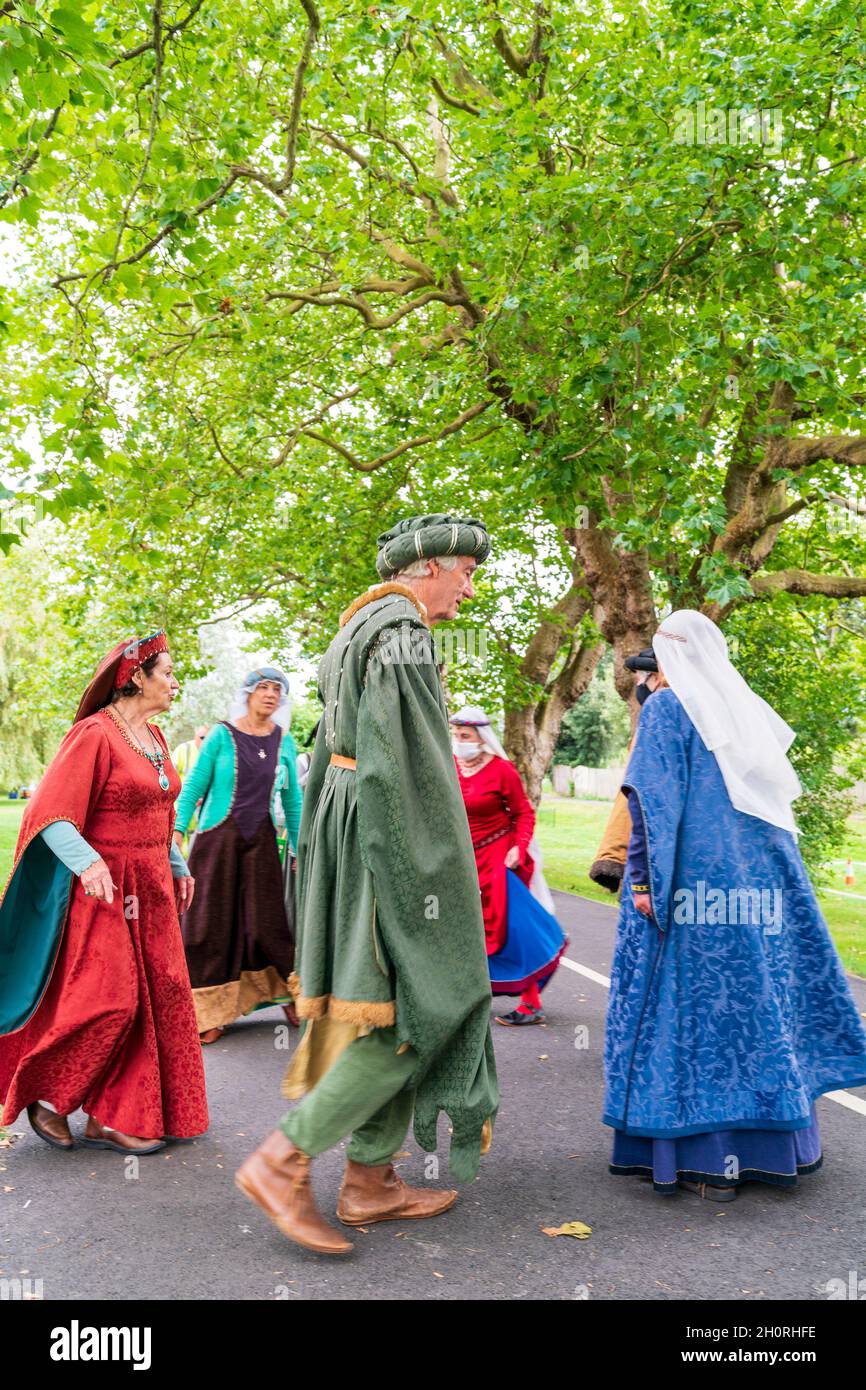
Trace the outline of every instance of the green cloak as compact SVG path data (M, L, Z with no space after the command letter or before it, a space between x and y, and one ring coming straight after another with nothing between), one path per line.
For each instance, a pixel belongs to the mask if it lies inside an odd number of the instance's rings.
M298 853L297 975L293 978L299 1016L311 1020L301 1047L307 1062L293 1069L288 1095L296 1097L314 1083L316 1066L326 1065L360 1032L396 1024L398 1051L410 1045L418 1054L414 1134L425 1151L436 1150L438 1111L445 1110L453 1125L450 1166L458 1180L473 1178L500 1099L488 1018L491 998L478 879L467 819L453 758L446 708L431 634L421 606L409 588L394 582L376 586L351 604L319 668L319 691L324 708L305 790ZM331 753L357 760L357 769L331 764Z

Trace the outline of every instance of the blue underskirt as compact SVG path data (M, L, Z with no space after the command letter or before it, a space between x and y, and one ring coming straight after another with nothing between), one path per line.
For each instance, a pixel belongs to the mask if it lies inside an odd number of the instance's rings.
M651 1139L615 1131L610 1171L613 1175L651 1177L656 1191L669 1195L677 1191L677 1181L706 1182L714 1186L735 1187L745 1182L758 1181L777 1186L795 1187L800 1177L821 1167L822 1159L819 1121L813 1104L808 1128L789 1131L770 1129L720 1129L673 1139ZM736 1158L736 1167L731 1163L732 1156Z
M492 994L497 995L520 995L533 983L543 990L555 972L568 940L557 920L530 892L516 873L507 869L507 939L499 951L488 957Z

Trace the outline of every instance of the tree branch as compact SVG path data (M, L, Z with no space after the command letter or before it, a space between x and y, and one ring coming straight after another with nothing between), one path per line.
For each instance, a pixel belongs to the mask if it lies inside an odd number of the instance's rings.
M439 80L435 76L431 78L431 83L436 93L444 103L453 108L466 112L478 117L481 113L479 108L472 105L468 102L450 95L445 89Z
M441 440L459 431L467 423L488 409L494 402L492 398L475 405L463 412L454 420L437 432L417 437L401 444L371 461L365 462L359 459L347 448L338 442L316 431L303 428L298 432L334 450L359 472L372 472L407 452Z
M207 420L207 427L219 455L235 475L242 479L245 475L244 472L226 454L220 441L215 427L210 420Z
M163 33L166 40L185 29L203 5L204 0L196 0L182 20L170 26L166 26ZM137 46L126 51L109 62L108 66L113 68L152 49L154 45L153 37Z
M130 192L122 211L111 259L116 263L124 234L128 227L129 215L135 200L142 186L150 160L156 133L161 92L164 54L162 24L162 0L154 0L152 12L152 45L155 55L155 62L153 82L153 92L147 142L141 168L135 183ZM82 291L81 299L87 293L87 284Z
M300 309L304 304L322 307L343 306L357 311L371 330L382 331L392 327L402 319L431 302L441 302L450 306L462 305L464 301L460 296L436 289L428 289L416 298L396 309L386 317L378 319L372 306L360 295L328 295L299 291L281 291L269 293L265 300L286 299L297 302Z
M784 592L802 595L821 595L834 598L859 597L866 596L866 579L853 576L825 575L794 568L790 568L763 575L752 576L750 582L753 592L759 598L771 597Z
M5 206L17 189L24 186L22 182L39 157L41 146L46 139L50 137L55 128L64 103L54 109L42 134L37 140L32 151L23 162L9 187L0 197L0 207Z
M797 470L820 462L827 461L856 466L866 464L866 436L831 435L815 439L795 439L788 441L784 466Z

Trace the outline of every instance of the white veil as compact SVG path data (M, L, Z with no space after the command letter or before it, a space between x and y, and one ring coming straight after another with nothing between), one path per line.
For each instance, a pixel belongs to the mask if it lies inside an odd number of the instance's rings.
M287 676L276 667L266 666L250 672L234 696L228 714L229 721L233 723L247 714L249 695L262 680L279 681L283 688L280 704L272 715L274 722L284 731L289 727L292 715L292 706L289 696L289 682Z
M676 610L660 624L652 643L660 668L708 750L714 753L734 808L797 834L791 804L803 790L786 753L796 734L766 701L756 694L731 663L725 638L716 624L695 609Z
M479 707L464 706L458 713L451 717L450 723L460 723L475 727L480 738L489 750L505 761L509 761L503 746L496 735L484 711ZM534 867L529 889L531 893L551 915L555 916L555 906L548 886L542 872L542 855L536 838L534 835L528 847L528 851L532 858Z

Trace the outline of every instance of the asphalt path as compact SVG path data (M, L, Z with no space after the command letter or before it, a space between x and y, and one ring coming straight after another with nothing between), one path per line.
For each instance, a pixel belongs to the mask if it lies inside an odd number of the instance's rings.
M343 1261L306 1252L288 1242L233 1186L233 1171L281 1116L280 1082L290 1054L281 1011L267 1010L239 1022L205 1052L211 1127L207 1136L139 1160L137 1176L122 1155L80 1148L67 1153L49 1148L19 1118L11 1147L0 1150L0 1279L28 1278L46 1300L280 1300L331 1299L536 1300L828 1300L827 1281L866 1279L866 1115L823 1097L818 1103L826 1162L793 1192L752 1184L724 1208L683 1192L661 1198L648 1183L608 1175L611 1132L601 1124L602 1050L607 990L602 982L563 967L544 994L548 1025L519 1030L493 1027L503 1099L491 1151L453 1209L429 1222L386 1222L352 1234L355 1252ZM571 938L569 960L601 976L609 975L616 920L615 908L556 893L558 913ZM315 1160L314 1183L322 1213L333 1214L344 1162L340 1148ZM410 1137L397 1164L406 1181L425 1182L425 1156ZM570 1221L584 1222L592 1232L583 1240L543 1233ZM442 1185L448 1185L446 1123L441 1119ZM851 981L860 1011L866 1016L866 980ZM71 1120L73 1131L84 1128L83 1115ZM495 1014L510 1006L497 1000Z

